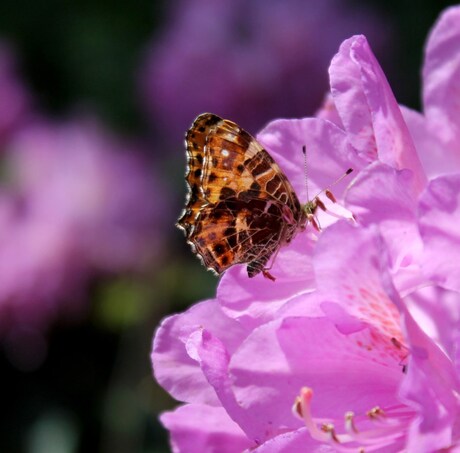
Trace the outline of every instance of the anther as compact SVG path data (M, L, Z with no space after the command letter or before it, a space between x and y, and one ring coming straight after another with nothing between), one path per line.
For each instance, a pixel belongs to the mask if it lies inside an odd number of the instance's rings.
M307 220L310 222L314 229L316 229L319 233L321 230L321 229L317 221L315 216L313 214L309 214L308 216L307 214Z
M366 415L371 419L377 419L377 418L385 416L385 412L378 406L377 406L366 412Z
M350 411L345 414L345 426L348 432L358 433L358 431L354 423L354 418L355 414L352 412Z
M336 441L334 442L340 443L340 441L337 436L335 432L335 429L333 424L327 423L329 424L324 424L321 426L321 430L330 436L331 440Z
M325 194L329 200L330 199L332 202L336 203L337 201L335 197L332 192L328 189L326 189L325 192Z
M326 211L326 207L322 201L322 200L317 197L314 201L316 206L320 208L321 210Z
M300 397L296 397L293 408L293 411L298 414L301 418L303 418L302 403L301 399Z

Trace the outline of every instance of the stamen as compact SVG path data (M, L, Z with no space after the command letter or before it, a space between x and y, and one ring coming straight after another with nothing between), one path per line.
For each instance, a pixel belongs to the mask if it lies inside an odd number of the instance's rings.
M326 207L322 201L321 199L317 198L315 198L314 203L315 201L315 205L319 207L321 210L326 211Z
M399 349L403 349L407 350L407 346L406 348L399 340L394 337L392 337L390 341L391 341L394 346Z
M307 217L308 222L310 222L314 229L318 231L319 232L321 232L321 228L314 214L308 214Z
M392 343L397 349L406 351L406 353L400 361L399 364L402 368L403 375L404 374L406 374L408 365L406 362L408 357L410 353L410 350L402 343L397 339L394 337L392 337L391 340Z
M376 406L366 413L367 416L372 419L376 419L380 417L384 417L385 415L384 411L380 408L381 407Z
M324 442L328 442L330 440L330 436L326 434L322 427L320 430L317 425L314 421L312 417L311 410L311 401L313 394L312 388L305 387L301 389L300 394L296 399L294 404L293 409L294 414L299 416L304 421L305 425L313 438ZM324 422L323 425L327 425Z
M326 197L332 201L334 203L338 202L337 201L335 197L332 192L328 189L326 189L325 192Z
M321 430L326 433L329 434L330 438L335 442L340 443L340 442L335 432L334 425L332 424L324 424L321 426Z
M302 145L302 150L304 157L304 163L305 185L307 197L307 202L302 207L305 217L302 217L302 221L306 218L319 233L321 230L318 219L313 217L317 208L319 208L334 217L341 218L345 217L330 212L326 207L323 201L318 197L323 193L334 203L338 202L330 189L341 181L354 170L350 168L328 186L317 193L315 197L310 201L308 182L308 176L307 153L306 145ZM351 220L355 220L352 213L350 216L345 216L346 218L351 217ZM306 225L299 226L304 229Z
M354 423L354 413L351 411L350 411L345 414L345 427L348 432L358 433L358 431Z
M406 406L397 405L383 409L379 406L375 406L360 417L356 417L354 412L350 411L345 413L344 422L344 433L337 432L335 420L329 419L313 419L311 411L311 403L313 392L311 388L303 388L296 399L293 409L294 413L302 419L311 436L318 441L332 443L336 451L347 453L366 452L381 450L394 444L405 436L409 425L413 419L415 413ZM356 422L360 419L365 429L359 430Z

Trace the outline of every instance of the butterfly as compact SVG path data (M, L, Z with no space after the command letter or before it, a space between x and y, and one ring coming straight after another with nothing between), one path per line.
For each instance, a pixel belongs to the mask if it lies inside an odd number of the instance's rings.
M270 273L267 264L282 246L290 243L298 231L305 229L308 221L318 228L314 215L318 207L325 208L318 197L301 205L291 184L276 162L257 140L235 123L210 113L204 113L197 117L186 134L187 165L186 180L188 187L186 205L176 225L183 230L193 251L207 268L218 275L235 264L247 263L247 275L251 278L261 273L270 280L276 280Z

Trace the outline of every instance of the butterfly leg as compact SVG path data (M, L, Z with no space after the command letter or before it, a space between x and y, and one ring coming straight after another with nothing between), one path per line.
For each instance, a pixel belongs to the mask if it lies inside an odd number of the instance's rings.
M273 281L277 280L276 279L273 275L271 275L269 271L271 270L273 266L280 249L281 248L277 248L271 260L270 266L268 267L264 267L262 271L263 274L265 278L267 278Z
M276 280L274 276L271 275L265 265L270 257L270 255L262 255L261 257L253 261L248 263L247 270L249 278L253 278L258 274L262 272L263 276L268 279L274 281Z
M276 281L276 278L271 274L270 273L267 269L263 269L262 272L263 276L268 279L272 281Z
M275 281L277 279L269 272L272 268L280 250L280 245L289 243L293 236L292 229L297 225L285 224L280 235L281 240L279 242L275 242L263 249L256 259L250 262L247 267L249 277L253 277L262 271L263 276L271 281ZM271 263L267 268L265 265L270 259L271 256ZM266 252L269 250L274 250L274 252Z

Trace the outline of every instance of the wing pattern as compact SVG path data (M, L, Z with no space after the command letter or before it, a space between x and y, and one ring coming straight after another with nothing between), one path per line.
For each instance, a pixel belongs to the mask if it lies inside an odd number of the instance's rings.
M291 241L303 219L299 201L287 178L267 151L248 133L232 122L208 113L198 116L186 135L186 143L188 164L186 178L189 190L185 208L177 224L184 230L187 240L206 267L220 274L234 264L248 263L247 270L250 278L256 275L265 271L266 264L272 255L284 244Z

